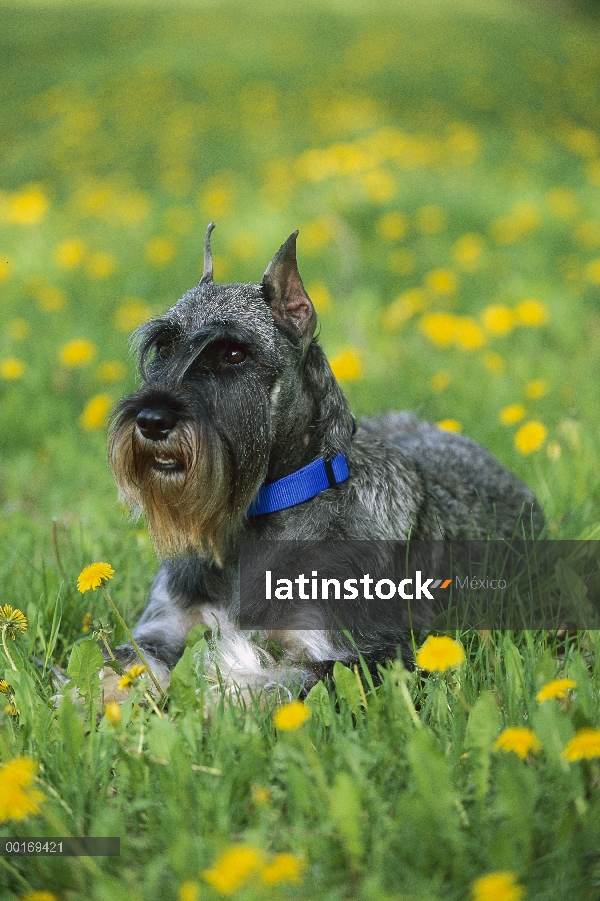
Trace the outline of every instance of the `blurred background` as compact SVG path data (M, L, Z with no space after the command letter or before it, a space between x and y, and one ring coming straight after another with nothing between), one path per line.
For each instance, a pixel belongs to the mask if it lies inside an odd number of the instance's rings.
M106 460L106 420L113 403L135 386L135 367L126 346L133 328L169 306L200 277L205 226L213 218L216 280L257 282L281 242L297 227L300 271L320 317L322 343L357 415L388 409L409 409L482 442L530 483L543 499L553 535L597 535L599 446L598 367L600 360L600 31L593 4L527 4L505 0L456 0L286 3L182 0L168 3L2 2L0 116L0 499L5 533L37 523L46 532L52 515L65 525L82 521L92 534L118 535L130 528L120 510Z

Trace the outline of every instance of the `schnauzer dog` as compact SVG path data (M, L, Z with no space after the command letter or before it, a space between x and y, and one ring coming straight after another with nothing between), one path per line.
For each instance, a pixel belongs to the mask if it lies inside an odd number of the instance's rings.
M199 282L162 316L142 326L134 335L140 352L141 389L122 400L115 410L109 445L110 461L122 500L146 517L152 541L163 562L152 586L148 605L133 633L162 685L168 684L169 672L182 654L189 631L198 622L217 630L211 661L222 683L231 687L311 686L335 660L354 661L358 649L385 659L402 641L350 641L343 633L316 628L266 631L253 635L239 628L239 564L241 541L452 539L513 536L522 521L537 534L544 520L534 494L485 450L467 438L441 430L406 413L390 413L356 423L315 335L317 315L297 269L295 232L283 244L266 269L260 284L214 285L209 224L205 238L203 274ZM123 667L137 659L130 645L115 650ZM105 693L114 693L113 672L106 669Z

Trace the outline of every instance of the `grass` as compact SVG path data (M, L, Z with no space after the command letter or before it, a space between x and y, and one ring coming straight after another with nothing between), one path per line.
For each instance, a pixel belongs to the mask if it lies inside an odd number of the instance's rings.
M0 859L2 901L45 890L62 900L220 897L216 882L241 898L464 899L486 873L511 872L515 880L495 887L498 901L564 897L591 901L600 892L598 759L569 762L561 755L576 730L600 726L597 632L561 641L544 633L462 634L467 663L444 674L409 673L391 662L376 689L348 669L310 696L311 718L296 731L276 732L268 705L219 701L208 723L203 721L202 639L181 662L164 718L143 705L135 688L116 725L100 712L89 618L103 621L117 643L123 636L100 595L77 593L76 576L92 560L109 560L115 570L112 594L130 625L141 610L157 562L142 523L129 523L118 506L106 459L105 424L109 406L136 384L126 338L138 323L170 306L200 275L203 230L212 217L217 280L258 281L280 243L299 226L299 267L320 314L322 342L358 416L384 409L414 409L485 444L533 487L544 505L552 538L598 538L599 419L596 374L600 360L600 137L598 133L598 24L592 19L563 19L511 2L411 4L242 5L173 2L169 8L105 3L2 4L0 243L2 318L0 329L0 574L4 601L27 615L29 629L8 644L19 673L1 660L18 712L0 711L0 760L28 756L39 764L40 813L1 825L2 835L120 835L121 858ZM68 667L74 647L88 668L78 672L84 703L53 708L49 665ZM503 726L531 727L543 748L524 757L492 749ZM542 683L567 674L577 682L576 693L540 704L534 698ZM201 874L239 874L239 885ZM0 769L0 811L9 795Z

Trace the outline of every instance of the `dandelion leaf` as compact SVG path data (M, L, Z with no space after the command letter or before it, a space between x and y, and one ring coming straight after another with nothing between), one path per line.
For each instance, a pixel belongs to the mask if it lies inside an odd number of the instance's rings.
M362 854L362 832L360 820L361 814L361 804L359 790L356 780L347 773L341 772L336 775L331 791L329 805L331 817L334 821L352 865L355 867Z
M338 696L346 701L352 712L356 713L362 702L359 685L355 673L350 669L338 661L334 665L333 672L333 676Z
M196 693L197 681L195 666L195 658L191 647L186 647L182 656L173 670L171 674L171 678L169 688L169 694L177 707L183 711L191 710L196 708L198 701Z
M471 773L475 788L475 796L477 800L483 800L487 794L489 779L491 752L491 746L500 729L500 717L496 701L492 693L487 691L481 694L470 713L467 728L465 744L470 750L470 760L472 764Z
M311 711L316 718L326 726L330 725L331 721L331 712L328 692L323 682L320 679L311 689L305 699L305 704Z
M89 698L97 696L99 689L99 673L104 665L103 656L94 640L85 640L73 648L67 669L69 675L77 687L81 695Z
M172 752L178 740L178 735L174 726L167 718L152 717L148 733L148 748L151 755L158 760L172 763Z

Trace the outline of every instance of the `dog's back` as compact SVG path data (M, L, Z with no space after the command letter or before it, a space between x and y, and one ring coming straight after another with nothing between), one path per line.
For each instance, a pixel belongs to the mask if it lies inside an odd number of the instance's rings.
M489 537L508 538L519 535L529 538L539 536L544 524L543 514L533 492L509 470L498 462L489 451L468 438L454 432L444 430L409 413L390 413L361 421L360 426L368 433L397 447L416 467L425 484L428 495L442 503L452 499L455 515L442 518L447 525L445 537Z

